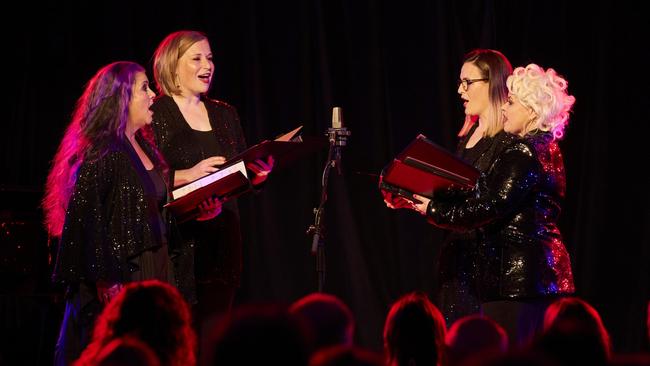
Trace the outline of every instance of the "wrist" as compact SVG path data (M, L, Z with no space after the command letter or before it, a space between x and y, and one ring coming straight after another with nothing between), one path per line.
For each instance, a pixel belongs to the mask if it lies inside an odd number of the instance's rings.
M425 215L427 216L431 216L434 214L435 214L436 209L433 203L434 202L433 199L429 201L427 205Z

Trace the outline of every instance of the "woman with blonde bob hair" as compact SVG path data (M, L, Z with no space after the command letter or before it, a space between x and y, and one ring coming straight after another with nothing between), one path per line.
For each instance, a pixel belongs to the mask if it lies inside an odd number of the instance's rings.
M523 343L541 328L545 309L557 297L571 294L575 291L569 256L566 250L557 224L565 191L565 176L562 155L556 140L562 136L575 98L567 94L568 83L552 69L545 70L535 64L516 68L507 81L509 93L507 102L501 107L504 118L504 130L510 134L512 139L494 160L473 190L459 193L453 200L414 196L423 203L413 203L414 208L439 227L460 231L474 229L481 229L477 268L482 312L502 325L514 342Z
M173 189L194 181L218 170L225 162L247 148L237 110L227 103L209 98L208 94L215 74L212 50L206 34L191 30L181 30L167 35L156 48L153 63L153 69L157 87L160 93L152 105L153 117L151 131L157 144L169 165L169 182ZM229 311L232 305L236 289L239 285L242 268L242 241L238 205L235 199L223 203L216 199L204 205L203 210L210 211L214 214L199 221L182 222L178 227L183 247L192 249L183 253L182 265L177 268L178 277L189 286L196 284L196 296L190 302L194 305L193 313L197 328L207 331L210 318ZM273 157L267 157L265 161L261 159L246 164L253 187L260 188L273 168Z

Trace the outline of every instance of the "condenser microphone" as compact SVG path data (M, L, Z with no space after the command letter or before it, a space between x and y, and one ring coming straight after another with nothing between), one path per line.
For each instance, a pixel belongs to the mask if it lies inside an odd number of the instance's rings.
M339 175L343 174L342 173L341 168L341 155L340 134L342 127L343 129L342 110L340 107L334 107L332 111L332 128L334 131L335 144L334 151L334 164L336 168Z
M339 107L334 107L332 111L332 128L337 129L339 129L343 127L342 114L342 109Z

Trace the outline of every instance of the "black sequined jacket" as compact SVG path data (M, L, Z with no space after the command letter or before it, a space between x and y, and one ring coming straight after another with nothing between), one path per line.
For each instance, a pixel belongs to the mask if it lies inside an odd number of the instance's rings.
M480 312L480 302L477 282L479 278L478 267L478 229L471 228L463 231L453 230L446 231L444 240L441 246L438 262L438 288L436 292L436 302L447 322L451 324L460 317ZM500 151L512 141L511 136L503 131L494 136L483 136L472 148L467 148L468 141L478 126L476 123L469 132L459 140L456 152L458 156L481 172L487 172ZM438 200L449 200L464 199L465 191L451 189L435 193Z
M244 150L246 145L236 109L224 102L203 98L215 139L216 146L203 146L183 116L177 105L171 97L163 95L157 98L152 107L154 114L152 126L157 146L161 151L170 167L171 181L173 182L174 171L191 168L200 161L211 156L209 152L229 158ZM179 225L181 235L186 244L195 249L194 260L196 279L200 282L210 282L217 281L232 285L238 285L241 273L242 242L240 228L240 219L236 200L230 200L224 204L222 211L215 219L204 221L189 221Z
M573 293L574 287L570 261L557 225L565 190L565 179L563 161L559 147L549 133L540 133L521 139L517 139L502 151L482 178L476 189L453 199L433 199L428 208L428 218L438 226L454 230L479 229L479 287L481 301L521 298L531 298Z
M52 277L54 281L63 283L94 282L101 280L124 283L129 281L132 270L129 260L146 250L160 246L167 242L168 227L160 227L169 223L151 214L151 210L159 210L156 203L147 198L145 191L154 189L140 160L127 140L114 142L103 156L83 162L79 168L74 189L68 204L63 230L60 238ZM152 151L143 139L139 139L139 143L155 165L159 166Z

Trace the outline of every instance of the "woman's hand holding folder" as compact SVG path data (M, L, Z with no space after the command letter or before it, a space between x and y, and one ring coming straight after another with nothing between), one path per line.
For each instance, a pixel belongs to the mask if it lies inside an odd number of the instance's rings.
M195 219L198 221L206 221L216 217L221 213L222 209L222 202L217 198L211 197L202 202L198 207L200 212L199 216Z
M398 209L402 208L415 210L425 216L430 199L416 194L412 194L413 200L407 198L401 195L390 192L386 190L382 189L381 191L385 202L388 207L394 209Z
M267 160L257 159L253 162L249 163L245 166L255 174L251 179L252 186L257 186L263 183L267 179L269 174L272 170L274 165L274 159L272 156L268 156Z

